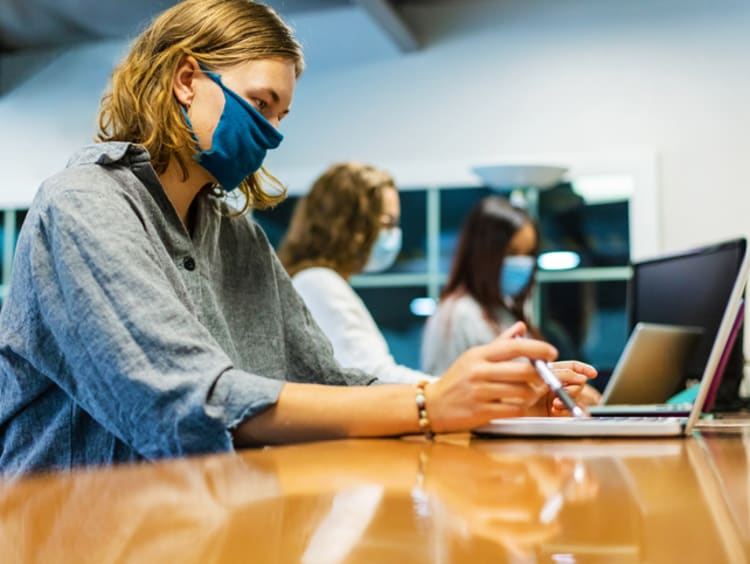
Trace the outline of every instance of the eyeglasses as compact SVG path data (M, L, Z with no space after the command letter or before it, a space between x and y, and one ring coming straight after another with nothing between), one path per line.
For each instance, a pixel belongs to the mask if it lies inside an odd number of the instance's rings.
M383 214L385 215L381 216L380 223L381 227L388 229L394 228L396 227L400 227L400 217L394 217L388 214Z

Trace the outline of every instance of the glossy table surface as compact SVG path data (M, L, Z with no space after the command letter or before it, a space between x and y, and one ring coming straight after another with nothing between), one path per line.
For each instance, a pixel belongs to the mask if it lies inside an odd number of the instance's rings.
M31 477L0 484L0 562L325 562L676 562L737 563L750 561L750 424L705 427L692 438L663 440L478 440L466 435L448 435L430 444L420 438L334 441L245 451L233 454Z

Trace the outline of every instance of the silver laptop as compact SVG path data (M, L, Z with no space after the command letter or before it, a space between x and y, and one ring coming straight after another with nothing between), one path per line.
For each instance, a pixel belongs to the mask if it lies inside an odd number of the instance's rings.
M701 415L703 406L720 362L721 357L728 342L742 301L750 263L746 248L743 259L734 283L706 364L704 368L697 395L688 417L667 416L663 417L605 416L595 415L589 418L555 417L523 417L492 420L489 424L473 429L474 433L483 436L525 436L548 437L605 437L682 436L689 435Z
M602 395L602 405L591 407L589 413L611 415L623 413L627 415L650 414L666 414L675 413L688 415L692 405L673 405L664 403L677 392L684 380L687 362L704 332L702 327L658 324L638 322L633 330Z

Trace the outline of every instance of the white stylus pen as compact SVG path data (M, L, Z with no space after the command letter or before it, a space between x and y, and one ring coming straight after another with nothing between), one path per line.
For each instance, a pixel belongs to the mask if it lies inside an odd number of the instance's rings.
M564 388L560 381L546 362L539 359L535 360L529 359L544 382L548 385L574 417L581 418L590 417L581 407L577 405ZM523 338L520 334L514 338Z
M542 360L531 360L532 363L543 380L549 385L552 390L568 409L574 417L581 418L590 417L570 396L564 388L562 384L546 362Z

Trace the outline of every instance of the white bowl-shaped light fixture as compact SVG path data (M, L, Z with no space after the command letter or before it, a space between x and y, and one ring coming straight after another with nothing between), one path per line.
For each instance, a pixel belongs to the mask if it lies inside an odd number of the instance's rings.
M560 183L568 169L562 166L546 165L502 164L496 165L487 165L472 167L472 171L477 175L486 186L499 190L511 190L515 188L522 188L533 187L539 189L550 188Z

